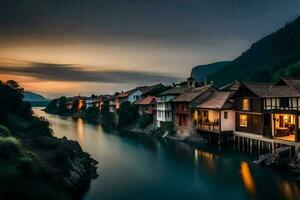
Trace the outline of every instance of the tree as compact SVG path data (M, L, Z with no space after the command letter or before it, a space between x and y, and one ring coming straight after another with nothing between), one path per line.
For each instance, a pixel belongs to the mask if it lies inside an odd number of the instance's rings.
M120 106L119 113L119 122L118 126L119 128L123 128L133 123L138 117L138 109L137 105L133 104L129 103L131 102L125 101L127 102L122 102Z

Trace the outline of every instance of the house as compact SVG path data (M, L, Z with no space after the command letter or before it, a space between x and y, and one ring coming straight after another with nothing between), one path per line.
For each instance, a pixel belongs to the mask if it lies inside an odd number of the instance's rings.
M154 96L148 96L146 97L141 99L135 102L136 105L138 105L138 112L140 116L144 115L145 114L151 114L151 116L154 112L154 110L156 103L156 102L158 98Z
M72 110L73 106L74 103L73 98L67 98L66 102L66 106L67 110L70 110L68 111Z
M299 119L300 103L300 79L286 79L282 78L274 84L270 88L264 97L263 105L264 115L264 136L272 138L296 142L300 141Z
M264 98L267 94L273 84L271 83L243 83L234 95L235 122L235 132L240 133L248 133L257 135L264 136L264 112L263 107Z
M199 104L198 104L194 114L194 118L197 130L203 131L219 133L228 133L233 132L234 128L235 120L235 115L233 107L233 99L230 98L232 93L231 92L219 91L215 90L204 100Z
M117 95L116 94L115 103L116 109L119 109L121 104L122 103L127 101L131 103L133 103L141 98L143 91L147 86L141 86L143 87L138 87L134 89L124 92L123 91Z
M184 92L187 88L188 87L182 86L177 86L179 87L174 87L166 91L159 94L159 98L156 103L156 125L157 127L161 127L163 124L170 123L173 121L172 100L176 97Z
M81 110L85 109L85 103L86 97L80 96L80 95L78 96L74 96L73 99L75 106L76 104L76 109L77 111L81 111Z
M116 100L116 96L114 95L112 95L112 96L108 98L109 106L109 112L111 113L115 113L116 111L116 102L115 104Z
M94 97L90 97L86 98L85 103L85 108L87 109L95 107L99 107L99 98L95 96Z
M210 95L212 91L217 90L211 85L205 85L201 87L195 88L193 83L188 82L188 88L181 94L174 98L172 102L173 110L173 123L178 135L183 136L187 136L195 132L195 127L196 129L194 118L194 108L195 110L197 105L198 105Z

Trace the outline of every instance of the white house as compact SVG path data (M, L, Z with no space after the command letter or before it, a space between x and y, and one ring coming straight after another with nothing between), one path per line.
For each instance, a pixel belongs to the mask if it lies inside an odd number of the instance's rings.
M160 94L159 93L159 98L156 103L156 117L157 127L162 127L160 126L164 123L172 122L173 118L172 105L172 100L177 96L184 92L187 88L188 87L175 87Z
M218 91L214 91L209 97L200 103L194 113L194 122L198 130L202 131L206 131L219 133L224 132L233 132L235 125L235 113L233 107L233 100L229 98L231 97L231 92Z

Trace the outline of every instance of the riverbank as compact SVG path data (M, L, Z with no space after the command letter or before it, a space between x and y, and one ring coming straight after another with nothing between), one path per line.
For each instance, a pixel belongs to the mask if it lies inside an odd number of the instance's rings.
M216 144L191 145L186 143L148 135L116 131L106 131L101 125L93 124L79 118L75 119L68 117L62 117L41 112L36 112L41 116L45 116L51 123L56 136L61 138L65 135L70 139L78 141L84 149L90 153L95 159L100 161L101 176L93 181L83 200L98 199L126 199L137 200L141 199L148 200L160 198L165 199L220 199L225 197L229 199L272 199L276 200L287 199L298 199L299 193L298 187L294 176L282 170L278 170L261 167L253 164L253 161L257 159L257 155L234 150L233 146L221 146L221 148Z
M60 138L55 137L49 121L45 118L34 115L30 103L23 100L23 96L22 89L8 85L5 83L0 83L0 183L0 189L1 199L28 199L33 200L37 199L54 200L66 200L79 199L89 187L90 181L97 177L97 161L91 158L90 154L84 152L78 142L69 140L66 137Z

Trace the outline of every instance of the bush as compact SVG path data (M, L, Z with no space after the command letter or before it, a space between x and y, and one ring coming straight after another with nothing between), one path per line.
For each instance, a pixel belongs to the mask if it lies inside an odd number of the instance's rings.
M153 118L153 116L149 114L145 114L138 120L138 124L140 128L146 128L151 122L152 124Z
M119 128L123 128L131 124L136 121L136 120L138 116L138 106L134 104L129 103L131 102L126 101L126 102L121 103L119 111L119 122L118 126Z
M6 126L0 125L0 138L2 136L6 137L11 136L11 134L9 130Z
M165 122L167 123L162 123L161 125L161 129L165 132L169 132L170 135L175 135L176 131L175 132L174 124L171 122Z
M30 177L38 174L38 167L34 160L28 157L22 157L21 159L20 157L18 164L18 168L23 176L30 176Z
M18 157L20 157L22 154L21 145L19 141L16 138L12 137L0 137L0 159L12 159Z

